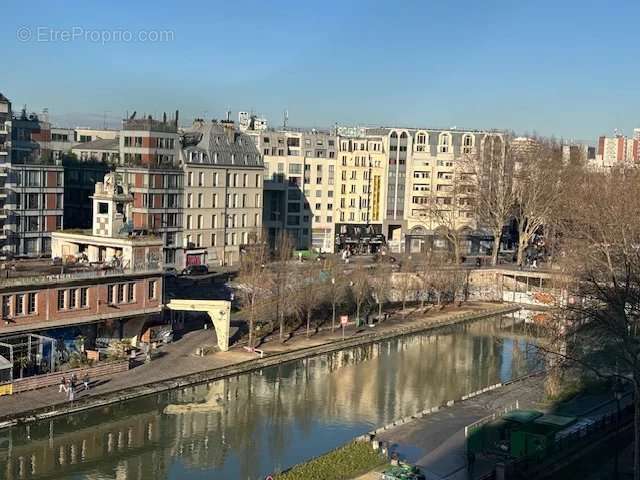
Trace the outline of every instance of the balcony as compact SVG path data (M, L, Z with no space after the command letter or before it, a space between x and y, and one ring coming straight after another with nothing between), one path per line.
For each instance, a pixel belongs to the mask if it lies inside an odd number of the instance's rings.
M0 278L0 288L19 286L53 284L82 280L87 280L89 281L102 278L107 278L126 277L131 275L153 273L158 273L162 272L162 266L158 263L148 263L150 264L137 265L132 268L107 268L103 265L92 266L82 270L78 270L66 273L49 273L55 269L63 269L59 266L55 267L51 265L42 272L35 271L15 272L9 271L1 272L9 277L4 278Z

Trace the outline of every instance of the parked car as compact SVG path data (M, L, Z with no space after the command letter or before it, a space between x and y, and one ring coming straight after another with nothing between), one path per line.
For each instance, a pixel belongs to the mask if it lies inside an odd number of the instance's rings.
M183 270L183 275L204 275L209 273L209 269L208 269L207 265L190 265Z

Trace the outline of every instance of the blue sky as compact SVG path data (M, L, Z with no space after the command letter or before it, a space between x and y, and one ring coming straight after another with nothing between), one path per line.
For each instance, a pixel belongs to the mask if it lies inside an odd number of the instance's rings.
M597 135L619 129L628 134L640 124L640 65L638 25L640 2L623 0L616 2L578 0L430 1L264 1L95 1L3 1L0 46L3 66L0 89L18 108L24 104L37 112L46 106L57 123L101 126L104 114L113 125L128 111L157 114L179 108L183 119L201 116L221 118L226 110L252 110L264 114L274 126L280 124L283 110L289 110L290 125L330 126L335 123L352 124L476 128L501 128L594 141ZM168 41L137 41L140 32L170 32ZM94 36L122 34L130 31L132 41L91 41ZM63 41L65 32L78 38Z

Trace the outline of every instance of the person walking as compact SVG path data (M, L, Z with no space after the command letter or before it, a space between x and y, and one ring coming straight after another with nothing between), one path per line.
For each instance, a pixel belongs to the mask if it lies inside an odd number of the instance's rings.
M59 393L61 393L64 391L66 394L67 390L67 381L65 377L66 376L62 376L60 381L59 388Z
M84 391L89 390L89 383L90 379L87 371L84 375L83 377L83 381Z
M77 377L75 373L73 373L70 379L70 389L74 391L77 384Z

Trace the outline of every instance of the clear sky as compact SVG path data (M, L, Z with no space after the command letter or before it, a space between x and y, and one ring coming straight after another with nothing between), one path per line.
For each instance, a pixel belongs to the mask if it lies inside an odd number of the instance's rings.
M266 116L274 126L281 124L282 112L287 108L291 125L328 127L336 123L345 124L477 128L501 128L594 141L597 134L611 134L616 127L627 134L640 125L640 1L539 0L467 1L418 0L374 1L280 1L276 0L102 1L3 0L1 8L0 48L1 62L0 89L18 108L25 104L37 112L46 106L57 124L101 126L104 115L114 127L127 111L153 114L180 109L183 120L198 116L221 118L226 110L253 110Z

